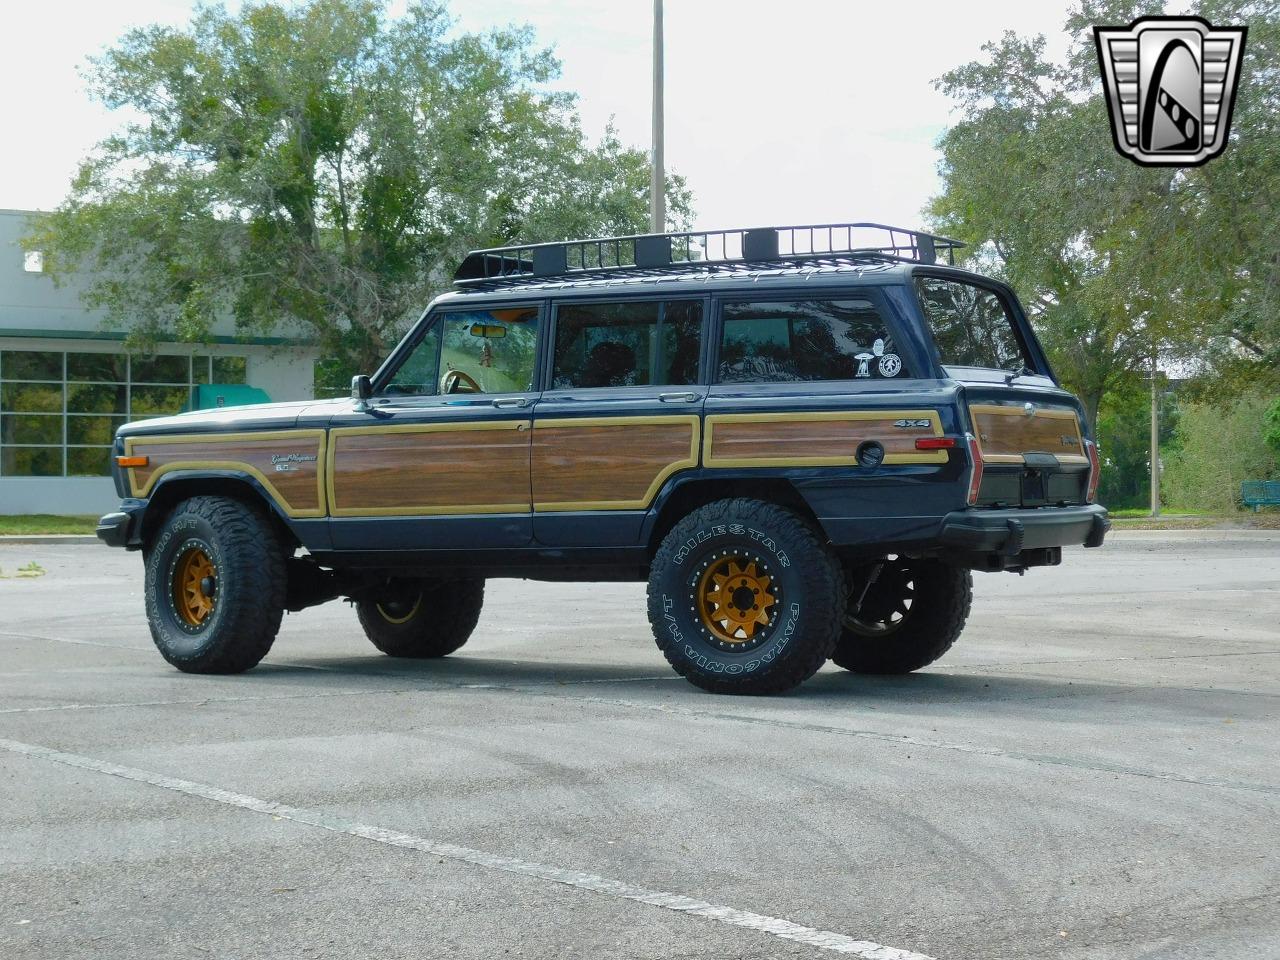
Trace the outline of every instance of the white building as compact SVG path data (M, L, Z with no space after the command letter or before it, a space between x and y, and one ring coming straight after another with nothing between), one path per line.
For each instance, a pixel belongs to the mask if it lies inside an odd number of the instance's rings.
M277 338L239 339L229 318L216 324L212 344L162 343L153 356L130 355L123 349L124 332L104 330L102 314L85 308L79 296L85 285L68 276L56 288L37 251L25 252L20 244L35 213L0 209L0 514L98 514L110 510L118 500L108 474L110 445L115 429L126 421L177 412L192 403L194 389L201 384L244 384L261 389L273 400L311 399L316 348Z

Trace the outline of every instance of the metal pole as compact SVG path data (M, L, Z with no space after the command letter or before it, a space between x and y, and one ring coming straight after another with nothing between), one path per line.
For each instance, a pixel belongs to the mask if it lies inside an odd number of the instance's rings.
M1158 371L1156 357L1153 353L1151 364L1151 418L1150 451L1151 472L1150 481L1150 513L1153 518L1160 517L1160 487L1159 424L1159 408Z
M663 0L654 0L653 45L652 131L650 233L664 233L666 224L665 202L664 151L664 116L663 17Z

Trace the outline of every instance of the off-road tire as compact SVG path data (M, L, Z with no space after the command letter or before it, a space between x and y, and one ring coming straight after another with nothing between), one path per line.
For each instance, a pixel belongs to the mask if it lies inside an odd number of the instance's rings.
M696 686L717 693L770 694L789 690L812 676L831 655L838 636L847 591L839 563L818 532L796 513L777 505L750 499L726 499L701 507L680 520L664 538L652 562L648 588L648 614L658 645L673 668ZM714 616L704 620L705 594L701 586L734 555L755 566L755 572L770 579L764 589L772 599L766 611L770 621L744 641L717 637ZM742 610L752 601L748 589Z
M485 580L476 578L442 580L423 580L400 590L402 595L394 601L361 600L356 605L358 618L368 638L381 652L394 657L418 659L444 657L456 651L465 644L476 627L483 604Z
M144 553L146 610L153 640L164 659L183 672L207 674L237 674L256 666L269 651L278 632L285 607L287 580L285 547L265 509L230 497L202 496L185 500L173 508L151 539ZM186 608L175 578L180 564L196 552L202 552L214 569L212 609L198 625L187 622L179 611Z
M859 628L852 610L854 599L849 600L850 612L842 622L840 637L832 657L834 663L852 672L885 675L910 673L933 663L947 652L961 633L970 611L972 598L972 576L969 570L936 560L910 561L914 585L914 594L909 614L893 629L877 634ZM860 591L861 583L854 583L854 593Z

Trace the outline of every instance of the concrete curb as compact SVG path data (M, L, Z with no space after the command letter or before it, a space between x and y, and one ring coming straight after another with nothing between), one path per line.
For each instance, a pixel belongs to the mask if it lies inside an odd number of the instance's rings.
M34 535L0 535L0 546L9 545L65 545L100 544L101 542L95 535L59 534Z
M1280 539L1280 530L1236 528L1166 529L1133 529L1113 528L1107 535L1106 539L1139 540L1147 539L1156 540L1214 540L1218 541L1246 539L1257 539L1261 540Z

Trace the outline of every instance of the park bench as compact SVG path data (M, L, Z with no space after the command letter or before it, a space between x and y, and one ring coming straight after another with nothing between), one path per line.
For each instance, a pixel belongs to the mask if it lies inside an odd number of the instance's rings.
M1243 481L1241 487L1241 500L1244 505L1253 507L1255 512L1260 512L1263 506L1280 506L1280 481Z

